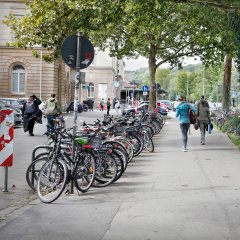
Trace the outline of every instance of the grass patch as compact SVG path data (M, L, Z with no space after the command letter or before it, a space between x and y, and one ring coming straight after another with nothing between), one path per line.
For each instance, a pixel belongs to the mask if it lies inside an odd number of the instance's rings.
M233 143L240 149L240 136L233 134L228 134L228 136Z

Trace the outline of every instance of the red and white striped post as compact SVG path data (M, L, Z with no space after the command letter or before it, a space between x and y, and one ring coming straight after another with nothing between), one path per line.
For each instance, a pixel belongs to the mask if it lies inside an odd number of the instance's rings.
M8 191L7 187L8 179L8 167L11 167L13 163L13 146L14 126L14 114L12 110L8 109L6 110L0 110L0 166L3 166L5 171L4 189L3 192L7 192Z

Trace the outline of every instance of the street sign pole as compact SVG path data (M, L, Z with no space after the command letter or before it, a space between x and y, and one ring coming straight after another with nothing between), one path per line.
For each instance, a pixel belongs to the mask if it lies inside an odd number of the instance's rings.
M81 47L81 41L80 34L78 31L77 36L77 42L76 59L76 67L77 73L75 78L75 82L74 107L73 125L73 135L75 135L77 130L77 115L78 109L79 91L79 87L80 73L80 69ZM75 155L75 143L73 139L72 144L72 159L74 159ZM70 194L73 194L74 192L74 183L72 179L70 189Z
M157 87L158 87L156 82L156 109L157 107L157 91L158 91Z
M77 130L77 115L78 111L79 91L79 87L80 83L84 83L83 79L80 78L81 75L80 70L81 69L87 68L92 62L94 58L94 48L92 44L87 38L83 36L78 32L76 35L72 35L68 37L63 41L61 49L62 57L65 63L71 68L76 69L75 81L74 104L73 128L73 135L75 135ZM75 154L75 144L73 140L72 147L72 157L74 160ZM71 184L70 193L73 193L73 181L71 181Z

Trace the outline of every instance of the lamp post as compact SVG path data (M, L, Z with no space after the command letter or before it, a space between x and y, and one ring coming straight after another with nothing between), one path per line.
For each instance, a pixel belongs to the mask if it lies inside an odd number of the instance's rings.
M39 96L42 101L42 74L43 60L43 48L41 44L40 58L40 92Z

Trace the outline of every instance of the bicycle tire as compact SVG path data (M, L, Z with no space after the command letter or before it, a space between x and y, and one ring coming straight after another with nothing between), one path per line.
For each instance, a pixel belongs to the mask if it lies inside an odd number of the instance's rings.
M129 139L132 145L133 145L134 151L133 157L135 157L139 155L142 152L143 148L143 142L141 138L136 134L132 135L128 135L127 137L128 141Z
M102 159L96 159L96 165L95 180L97 180L93 182L93 186L96 187L104 187L110 185L115 179L117 175L117 164L115 160L111 155L105 154L101 156L100 156ZM99 160L102 162L100 164ZM99 154L101 155L101 153Z
M59 161L48 161L42 168L39 174L39 175L37 183L37 190L38 198L44 203L50 203L58 199L60 195L61 195L65 188L68 177L68 170L65 162L61 160L57 160Z
M134 152L134 150L133 146L128 139L124 138L126 139L121 139L120 142L122 142L124 145L128 154L128 163L132 161Z
M116 140L116 141L111 140L113 141L107 141L102 144L103 146L107 146L108 145L114 150L119 150L124 156L124 158L122 159L124 166L124 172L127 167L128 161L128 153L126 149L124 144L120 141Z
M48 158L46 156L44 157L38 158L29 165L26 171L26 180L29 186L32 190L36 192L37 180L41 169L46 162L47 162Z
M152 139L150 138L146 145L146 149L150 152L154 152L154 144Z
M77 162L75 167L73 177L74 175L75 184L77 189L82 192L86 192L92 185L95 177L95 158L93 154L89 152L84 152L86 153L80 153L82 154L76 157L80 157L82 159L76 159Z
M114 178L114 182L118 180L121 177L125 170L124 166L123 157L124 157L120 150L118 149L113 149L112 155L114 158L117 164L117 174L115 180Z

